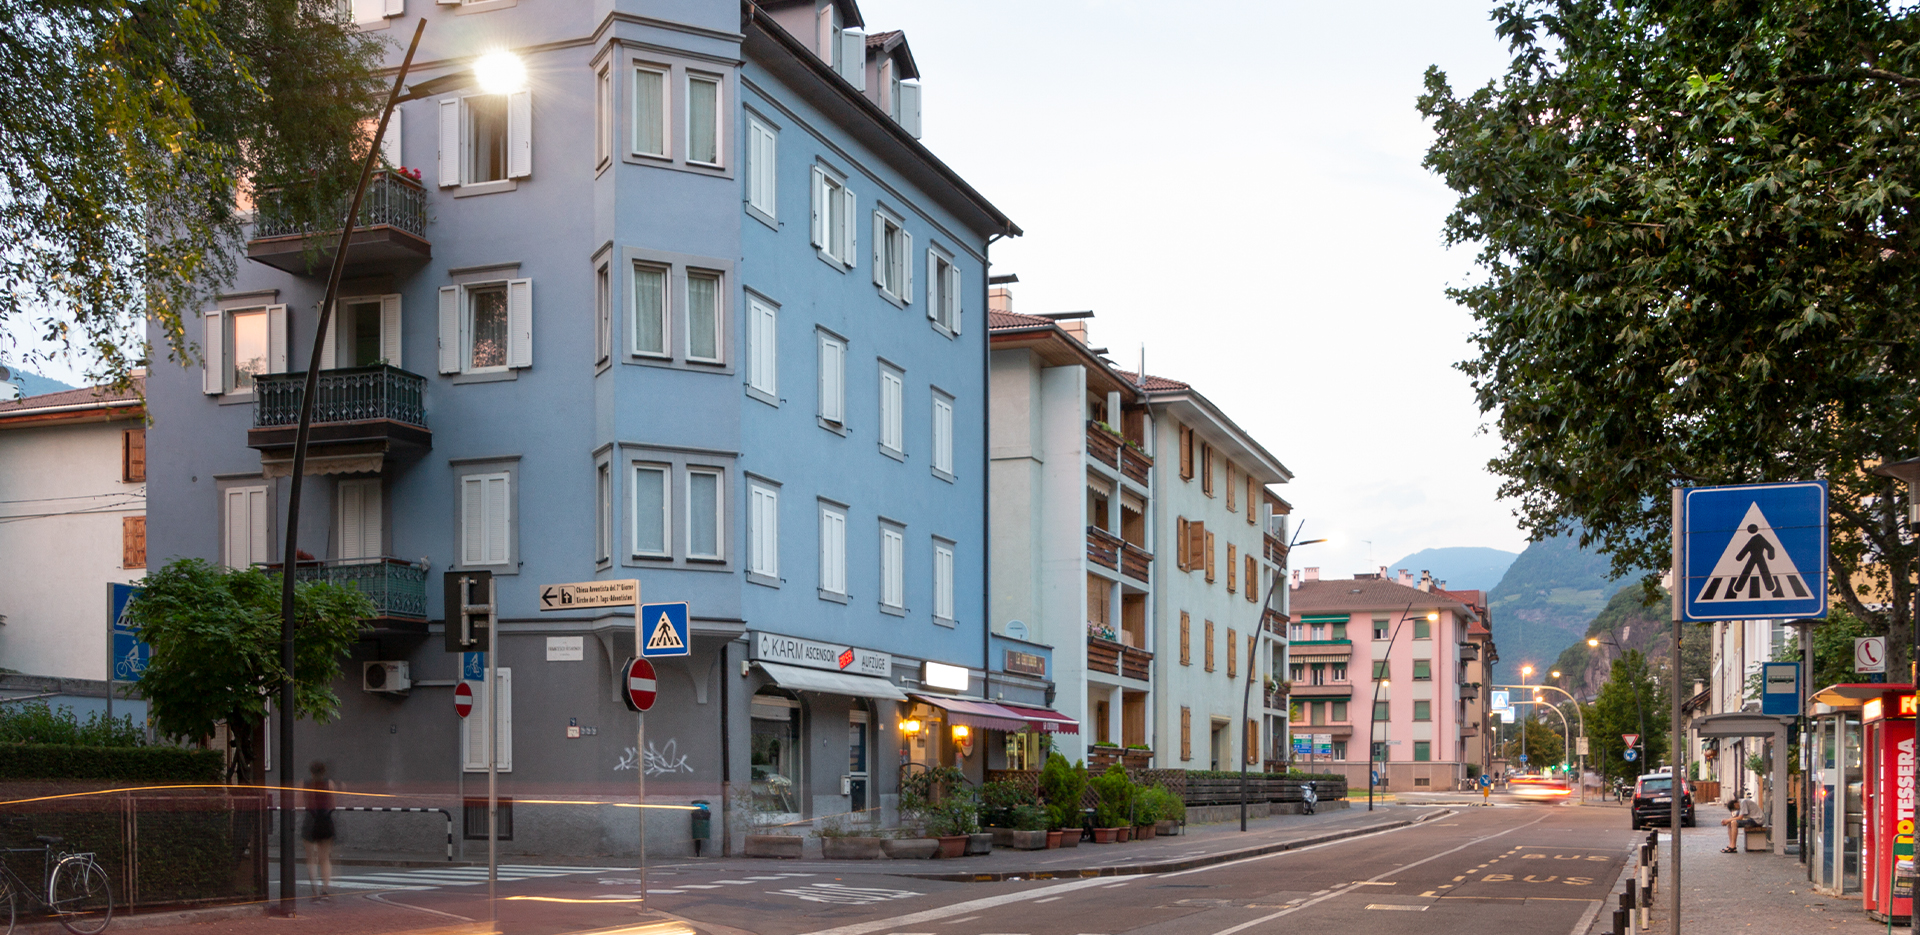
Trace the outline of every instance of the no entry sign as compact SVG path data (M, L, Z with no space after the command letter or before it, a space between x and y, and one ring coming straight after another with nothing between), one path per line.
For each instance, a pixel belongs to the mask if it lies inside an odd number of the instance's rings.
M625 682L623 696L630 711L645 712L652 707L656 698L656 674L653 665L646 658L633 657L628 660L625 666Z
M454 701L456 712L463 719L469 716L473 707L473 691L469 682L462 681L454 689Z

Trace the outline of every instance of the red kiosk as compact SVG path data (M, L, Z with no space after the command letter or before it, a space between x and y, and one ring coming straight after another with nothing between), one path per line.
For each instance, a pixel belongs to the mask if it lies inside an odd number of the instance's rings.
M1915 718L1920 702L1911 685L1887 684L1879 697L1867 700L1862 707L1865 790L1861 885L1864 908L1873 919L1904 924L1912 912L1912 880L1909 871L1895 884L1896 859L1911 860L1915 802L1913 780L1915 749Z

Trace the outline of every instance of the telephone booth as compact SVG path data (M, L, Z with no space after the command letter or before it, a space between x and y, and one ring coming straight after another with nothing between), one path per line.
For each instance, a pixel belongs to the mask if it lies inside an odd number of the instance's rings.
M1873 919L1903 924L1911 915L1912 898L1910 869L1896 882L1896 859L1912 860L1913 784L1901 780L1913 774L1916 698L1911 685L1883 685L1881 697L1871 698L1862 705L1864 800L1861 887L1864 907Z
M1806 737L1802 746L1803 776L1808 785L1801 800L1810 803L1806 811L1806 860L1809 880L1816 891L1836 897L1861 893L1861 849L1864 826L1865 776L1863 770L1861 710L1867 701L1881 698L1891 687L1885 684L1837 684L1814 692Z

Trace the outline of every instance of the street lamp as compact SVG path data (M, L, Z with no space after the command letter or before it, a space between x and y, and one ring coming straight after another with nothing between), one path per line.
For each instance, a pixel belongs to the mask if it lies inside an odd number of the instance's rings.
M1260 617L1256 622L1256 635L1264 628L1266 615L1270 609L1273 596L1277 588L1286 578L1285 558L1289 557L1292 549L1299 546L1327 542L1327 538L1299 541L1299 535L1303 532L1305 524L1304 519L1294 531L1294 541L1289 544L1282 563L1276 568L1265 599L1261 604ZM1251 688L1256 679L1259 663L1250 653L1247 663L1247 683L1243 690L1242 734L1246 733L1244 725L1249 721ZM1246 769L1249 751L1243 750L1240 767L1240 831L1245 832L1247 828L1247 788ZM1253 505L1249 503L1248 508L1253 510ZM1243 746L1247 743L1243 735Z
M525 71L515 55L502 49L482 56L472 68L412 86L404 85L427 20L421 18L398 71L369 144L356 187L342 223L316 325L300 403L289 482L282 563L280 641L283 676L278 699L279 761L282 765L283 787L290 790L294 759L295 653L294 628L297 545L303 484L323 343L337 299L352 236L369 179L382 154L380 146L397 104L480 83L495 94L518 89L515 83L525 81ZM297 885L293 800L283 790L279 821L280 883L278 913L293 916ZM490 759L496 746L489 742Z
M1639 727L1639 738L1644 744L1646 737L1646 731L1639 683L1636 679L1634 683L1634 696ZM1590 637L1587 641L1588 647L1597 648L1603 641L1622 653L1627 651L1608 633L1599 638ZM1636 776L1644 774L1646 765L1644 755L1636 759Z
M1531 716L1522 720L1520 755L1523 767L1527 765L1528 735L1527 727ZM1522 677L1521 686L1523 691L1528 690L1527 679L1535 669L1531 664L1522 665L1521 672Z
M1374 810L1375 773L1373 767L1375 759L1375 740L1380 689L1390 683L1390 679L1383 677L1374 680L1374 689L1369 717L1368 800L1368 811ZM1412 604L1410 600L1389 636L1386 654L1379 660L1369 660L1370 664L1384 672L1384 664L1390 660L1390 653L1400 629L1405 623ZM1439 621L1439 614L1436 610L1427 612L1425 619L1430 624Z

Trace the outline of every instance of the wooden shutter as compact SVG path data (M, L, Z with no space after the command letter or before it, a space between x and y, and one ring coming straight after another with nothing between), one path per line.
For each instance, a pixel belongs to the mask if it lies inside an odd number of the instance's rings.
M387 165L395 167L404 166L402 144L402 128L403 110L397 107L391 113L385 134L381 138L381 157ZM388 15L399 15L392 7L397 6L403 0L388 0Z
M1181 665L1191 665L1191 649L1190 645L1191 633L1191 624L1189 612L1182 611L1180 615L1179 634L1179 660Z
M1203 622L1203 633L1204 645L1203 656L1204 670L1208 672L1215 671L1214 624L1210 619Z
M146 515L123 517L123 557L122 568L127 569L146 568Z
M1180 739L1181 749L1180 756L1183 761L1192 760L1192 719L1190 707L1182 706L1180 718L1181 723L1180 732Z
M1189 522L1185 517L1178 517L1176 523L1176 565L1179 571L1187 571L1190 565Z
M461 372L461 355L460 286L446 286L439 289L439 373L452 374Z
M1179 470L1182 480L1189 480L1194 476L1193 453L1193 434L1190 427L1181 424L1179 428Z
M508 281L508 367L513 368L530 368L533 353L531 279L516 279Z
M440 187L451 187L461 185L461 101L457 98L447 98L440 101L439 120L438 179Z
M1258 496L1259 484L1256 477L1250 474L1246 478L1246 499L1247 505L1246 520L1249 525L1256 525L1257 521L1258 507L1260 500Z
M1225 642L1227 653L1227 676L1230 680L1237 677L1238 647L1237 631L1233 628L1227 628Z
M127 482L144 482L146 478L146 450L144 428L125 430L123 435L122 481Z
M531 114L530 91L519 91L507 95L508 137L508 177L517 179L530 176L532 160L531 145Z
M385 0L384 7L385 15L391 17L404 15L404 6L405 0ZM393 120L396 125L401 112L397 108L393 113ZM394 165L402 164L395 158Z
M206 394L220 395L225 389L225 344L222 311L210 310L203 314L204 334L202 348L204 358L203 389Z
M1258 603L1261 588L1259 582L1259 569L1255 555L1249 554L1244 559L1246 569L1245 574L1246 585L1244 593L1248 603Z
M403 367L402 360L401 296L396 293L381 296L381 355L389 365L398 368Z
M1197 567L1202 566L1206 559L1207 536L1204 521L1189 521L1187 527L1187 544L1188 556L1186 570L1190 571ZM1210 570L1207 577L1211 578Z
M1238 580L1238 561L1237 548L1235 544L1229 543L1227 547L1226 572L1226 588L1229 593L1236 593Z
M1260 742L1258 721L1249 718L1246 723L1245 750L1245 761L1250 766L1259 763Z
M328 319L326 326L321 335L321 350L320 367L324 370L337 368L338 344L337 340L342 314L338 302Z
M1215 564L1215 536L1209 531L1205 534L1204 547L1204 561L1205 579L1209 584L1216 580Z
M1201 442L1199 446L1200 470L1203 494L1209 497L1214 496L1213 459L1213 451L1209 443Z
M1224 472L1226 483L1227 508L1229 512L1237 512L1237 489L1233 481L1233 471L1232 464L1228 460Z

